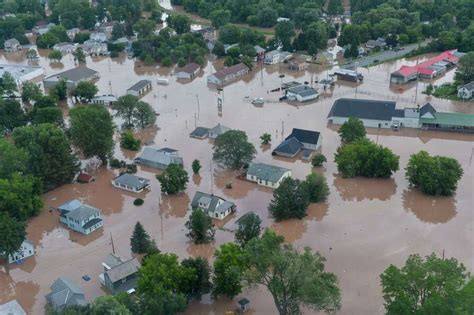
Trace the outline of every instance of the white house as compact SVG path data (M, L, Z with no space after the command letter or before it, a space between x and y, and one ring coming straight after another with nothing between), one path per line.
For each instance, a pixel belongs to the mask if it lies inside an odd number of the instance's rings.
M287 98L290 100L295 100L300 102L304 102L312 100L317 99L319 95L318 91L312 87L305 85L301 85L287 89L285 93Z
M103 220L101 219L101 215L100 210L88 205L84 204L77 199L73 199L58 207L58 209L60 212L60 222L64 223L70 228L80 233L87 235L98 229L103 226Z
M230 214L236 211L236 205L232 202L226 200L220 197L209 194L204 193L197 191L191 203L191 207L193 210L197 209L201 209L210 217L216 219L222 220Z
M17 301L18 300L12 300L8 302L3 304L0 304L0 314L13 315L26 315L26 313Z
M278 50L274 50L265 54L264 63L267 64L275 64L283 62L290 59L293 55L289 52Z
M93 104L100 105L109 106L116 102L118 98L113 95L100 95L102 96L97 96L92 99L91 99L90 103Z
M471 82L464 85L458 87L458 89L457 94L460 99L465 99L463 100L471 99L474 95L474 81L471 81Z
M22 47L18 40L14 38L10 39L9 39L4 42L4 48L5 52L15 52L22 49Z
M66 54L73 53L76 49L78 45L79 44L73 43L68 43L62 42L64 43L59 43L54 45L53 48L53 50L59 51L63 54Z
M192 80L201 72L201 66L195 63L190 63L179 69L176 73L177 78L179 79L183 79Z
M13 254L8 257L8 262L9 264L15 262L20 261L24 259L35 255L34 246L34 244L30 241L26 239L25 239L16 253ZM5 256L4 254L0 256Z
M274 188L278 188L282 180L287 177L291 177L291 171L292 170L272 165L261 163L250 163L247 171L246 178L247 180L255 182L263 186Z
M89 39L84 42L81 47L85 53L90 55L93 56L107 55L109 53L108 49L107 44L93 39Z
M149 180L141 177L126 173L124 173L111 181L113 186L122 189L132 192L137 192L137 193L141 192L145 189L146 189L150 186L149 182L151 182Z
M105 42L107 41L107 35L105 33L101 32L92 32L90 35L90 39L93 40L104 43Z
M207 77L207 81L209 84L222 85L229 82L237 79L249 73L250 69L243 63L240 63L218 71L212 74Z
M230 130L231 130L231 128L224 126L219 123L219 124L212 128L208 130L208 137L211 139L215 139L220 135Z

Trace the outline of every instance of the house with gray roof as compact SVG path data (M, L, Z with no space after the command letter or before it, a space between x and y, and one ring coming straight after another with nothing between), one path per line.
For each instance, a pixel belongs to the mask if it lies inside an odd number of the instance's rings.
M177 70L176 75L178 79L183 79L192 80L197 76L198 76L201 71L201 66L198 64L194 63L190 63Z
M230 82L235 80L249 73L250 71L249 67L242 63L240 63L230 67L220 70L212 74L207 77L207 82L210 84L219 85L223 85Z
M308 160L312 153L320 148L322 141L322 137L319 132L315 131L307 130L303 129L293 128L292 133L279 145L273 150L272 155L275 155L287 157L293 157L297 154L303 149L303 159Z
M128 95L132 95L140 98L146 94L146 93L152 89L152 82L149 80L140 80L129 88L127 89L126 94Z
M149 180L138 176L126 173L124 173L111 181L113 186L122 189L132 192L136 192L137 193L141 192L145 189L147 189L150 185Z
M226 200L220 197L211 194L207 194L202 192L197 191L191 203L191 208L194 210L199 208L203 210L209 217L222 220L230 214L236 211L236 205L232 202Z
M215 139L220 135L232 129L218 123L216 126L208 130L208 137L211 139Z
M11 315L26 315L26 313L21 306L16 300L12 300L8 302L0 305L0 314Z
M71 69L65 71L48 77L43 80L44 87L47 89L51 88L57 84L61 80L65 80L68 88L71 90L75 88L79 82L86 81L96 81L99 77L99 73L96 71L89 68L85 66L81 66Z
M272 165L261 163L250 163L246 175L246 179L257 183L260 185L273 188L278 188L282 180L287 177L291 177L291 171L292 170Z
M66 54L73 53L76 49L78 45L79 44L73 43L61 42L63 43L58 43L53 46L53 50L55 50L61 52L62 54Z
M286 51L278 50L275 50L268 52L265 54L264 63L267 64L276 64L281 63L290 59L293 57L292 53Z
M193 138L200 139L204 139L208 137L209 129L210 128L201 127L197 127L190 133L190 137Z
M101 219L101 215L100 210L88 205L83 203L77 199L73 199L58 207L58 209L60 212L60 222L66 225L70 228L80 233L87 235L93 232L103 226L103 220Z
M13 38L6 40L4 43L4 48L5 52L14 52L18 51L22 49L22 47L19 41L15 38Z
M46 299L53 309L57 310L61 310L66 307L71 306L77 305L82 306L87 305L85 298L84 292L73 282L69 279L65 277L59 277L53 284L50 288L51 292L46 295Z
M460 99L462 99L466 100L471 99L474 95L474 81L471 81L471 82L464 85L458 87L457 94Z
M135 292L138 282L140 264L136 257L128 260L124 260L120 257L114 254L108 254L102 264L104 268L104 272L99 275L99 280L104 287L111 293L114 294L122 292L126 292L130 294Z
M91 56L97 56L108 55L109 53L108 49L107 44L93 39L91 39L84 41L84 42L81 46L81 47L85 53Z
M100 105L109 106L116 102L117 101L117 97L113 95L100 95L102 96L97 96L91 99L90 103L93 104Z
M287 89L286 88L285 94L288 100L295 100L301 102L305 102L316 99L319 97L319 92L315 89L314 88L307 85L301 85L294 87Z
M147 166L163 170L167 168L170 164L174 164L183 165L183 159L178 155L178 151L173 149L165 148L160 149L148 147L146 147L140 156L134 160L137 164L141 164Z

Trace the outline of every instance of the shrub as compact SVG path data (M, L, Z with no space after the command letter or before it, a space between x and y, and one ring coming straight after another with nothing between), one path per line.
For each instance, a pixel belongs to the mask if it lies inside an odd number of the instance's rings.
M327 161L326 157L322 154L318 153L313 157L311 162L313 167L320 167L324 164L323 163L327 162Z
M133 203L135 206L139 206L143 205L144 201L144 200L140 198L136 198Z
M122 148L134 151L138 151L140 149L141 145L141 141L138 139L136 139L131 131L127 130L122 133L121 138L120 145Z

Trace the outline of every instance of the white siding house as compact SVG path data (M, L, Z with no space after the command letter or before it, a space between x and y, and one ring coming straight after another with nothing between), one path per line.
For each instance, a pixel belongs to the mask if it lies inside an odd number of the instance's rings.
M267 164L259 163L250 163L246 176L247 180L255 182L260 185L272 188L278 188L281 182L286 178L291 176L291 170Z
M8 257L8 264L23 260L24 259L29 257L34 256L35 252L34 248L34 244L30 241L26 239L25 239L16 253L13 254ZM4 255L0 255L1 256L6 256Z

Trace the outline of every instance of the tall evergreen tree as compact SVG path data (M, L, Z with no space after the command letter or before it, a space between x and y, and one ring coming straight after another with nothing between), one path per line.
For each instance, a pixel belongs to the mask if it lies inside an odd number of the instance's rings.
M130 241L131 247L132 252L135 253L144 254L142 253L147 253L150 248L150 246L152 243L150 237L142 225L139 221L137 221Z

